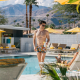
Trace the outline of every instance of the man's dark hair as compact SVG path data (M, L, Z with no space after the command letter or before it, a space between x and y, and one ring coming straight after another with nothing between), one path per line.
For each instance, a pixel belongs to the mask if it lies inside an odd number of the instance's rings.
M42 20L41 21L40 19L39 24L45 23L46 25L46 22Z

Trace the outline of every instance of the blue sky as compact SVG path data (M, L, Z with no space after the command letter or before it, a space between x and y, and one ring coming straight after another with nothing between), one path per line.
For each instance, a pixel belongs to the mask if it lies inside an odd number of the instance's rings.
M24 0L9 0L7 1L0 1L0 6L5 6L11 4L23 4ZM37 0L38 4L38 5L50 7L53 5L53 0Z

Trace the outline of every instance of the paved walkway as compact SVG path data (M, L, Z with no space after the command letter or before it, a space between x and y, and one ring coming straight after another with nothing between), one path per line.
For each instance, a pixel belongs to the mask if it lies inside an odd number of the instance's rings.
M45 80L46 77L44 77L39 75L33 74L35 75L21 75L19 79L17 80Z

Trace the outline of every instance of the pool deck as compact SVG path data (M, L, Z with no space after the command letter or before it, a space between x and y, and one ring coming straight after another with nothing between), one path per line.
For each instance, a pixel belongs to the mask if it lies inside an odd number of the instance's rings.
M4 57L13 56L23 56L27 55L25 56L30 55L37 55L37 53L35 52L20 52L16 53L11 54L13 53L9 54L11 53L7 54L4 53L0 54L0 57ZM68 53L64 54L66 53L62 53L62 55L60 56L65 57L73 57L73 55ZM56 54L52 53L54 54L50 53L46 53L46 56L58 56L59 53L54 53Z
M32 75L21 75L19 79L17 80L45 80L45 77L42 78L40 75L34 74Z
M37 74L32 74L34 75L21 75L19 79L17 80L50 80L50 78L47 79L47 77L42 75L43 76L41 76ZM80 76L80 71L79 73L71 72L73 73L69 73L65 74L68 76L66 77L69 77L69 80L73 80L71 79L70 78L72 75L74 79L75 80L77 79L75 79L75 75L76 77ZM80 80L80 78L78 79L77 80Z

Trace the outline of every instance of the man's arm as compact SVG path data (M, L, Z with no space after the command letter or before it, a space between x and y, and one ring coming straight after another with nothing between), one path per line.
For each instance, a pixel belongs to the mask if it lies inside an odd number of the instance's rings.
M35 48L35 43L36 35L36 31L34 32L33 41L33 45Z
M78 53L77 51L74 55L74 56L70 62L69 61L68 66L70 66L73 62L77 56L78 54Z
M46 34L47 42L47 46L50 40L49 32L47 30L47 36Z

